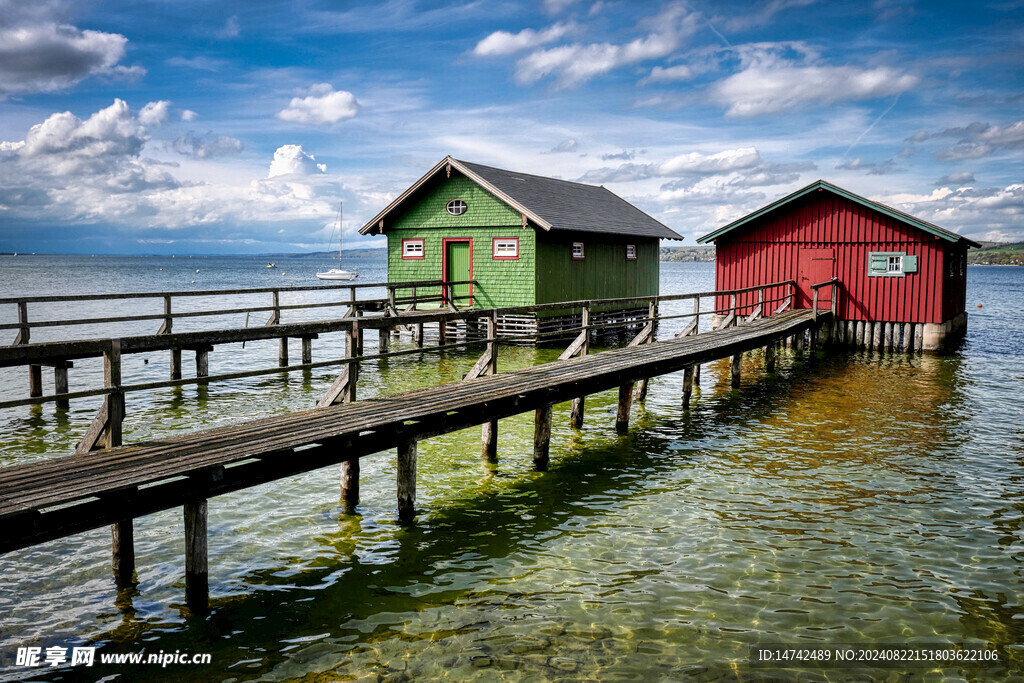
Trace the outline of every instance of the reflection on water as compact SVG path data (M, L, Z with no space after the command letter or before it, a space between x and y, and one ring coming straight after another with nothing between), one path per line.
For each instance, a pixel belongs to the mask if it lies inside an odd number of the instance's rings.
M117 594L109 573L108 531L100 530L0 558L0 658L19 645L96 644L102 652L210 652L214 664L202 667L71 670L41 673L44 680L88 678L224 680L737 680L790 679L799 670L754 668L746 663L752 644L961 643L998 648L1004 663L991 669L939 667L950 680L1001 680L1021 669L1024 620L1021 585L1024 460L1019 387L1024 361L1009 341L1020 328L1020 312L1000 311L995 292L1024 294L1021 273L972 269L972 298L984 297L991 314L972 317L969 339L959 355L944 357L840 353L785 357L774 375L765 375L759 353L746 358L741 389L729 388L726 362L707 365L690 411L681 408L681 375L653 379L646 404L635 407L629 435L614 434L615 392L588 398L587 423L580 433L568 428L568 404L556 406L550 471L532 471L532 414L500 421L498 467L481 467L478 429L436 437L419 445L418 524L404 527L395 521L393 452L365 459L359 515L341 515L335 467L213 499L210 508L212 615L195 619L183 607L181 512L155 514L136 522L139 587ZM332 376L329 368L302 375L254 378L208 388L184 387L130 400L126 440L136 440L309 406ZM5 462L67 451L95 409L75 401L66 415L20 410L0 414ZM366 365L359 389L364 397L457 380L476 360L474 352L417 356ZM665 292L708 288L712 270L700 264L664 264ZM827 669L811 680L865 680L931 672L928 667L887 670ZM553 359L558 350L500 349L502 370Z

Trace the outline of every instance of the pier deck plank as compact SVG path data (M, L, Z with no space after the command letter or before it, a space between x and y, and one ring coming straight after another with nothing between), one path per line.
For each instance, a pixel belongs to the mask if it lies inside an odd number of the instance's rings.
M453 431L621 385L755 349L813 327L816 323L811 310L794 310L727 329L558 361L500 374L361 401L266 418L177 437L73 456L62 456L0 469L0 553L9 551L168 508L368 455L403 443Z

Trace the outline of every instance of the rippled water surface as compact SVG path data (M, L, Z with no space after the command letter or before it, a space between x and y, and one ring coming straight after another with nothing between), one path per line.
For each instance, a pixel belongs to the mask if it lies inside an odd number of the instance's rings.
M588 398L586 424L578 433L568 427L568 403L555 407L550 472L532 471L532 413L500 421L498 467L483 468L477 427L420 443L417 524L401 527L395 520L394 452L364 458L360 514L340 514L336 467L211 499L209 525L211 616L195 618L184 609L182 513L173 510L136 520L138 589L116 592L110 570L109 531L99 530L0 557L0 677L23 678L27 671L12 666L16 647L95 645L99 652L210 652L212 665L34 670L39 680L511 680L790 680L1001 680L1021 674L1024 657L1024 391L1024 268L969 268L970 334L958 352L943 357L847 352L783 358L777 373L765 374L759 354L746 358L741 389L729 388L725 362L707 365L690 411L680 408L681 374L654 378L645 404L634 406L629 435L615 436L613 393ZM0 256L2 295L67 291L135 291L308 283L317 265L289 263L272 271L253 259L151 259ZM332 380L332 367L312 371L128 395L127 442L309 407ZM759 668L747 662L753 645L906 644L961 644L996 648L1003 662L991 668L950 666L879 669ZM81 399L65 411L47 407L0 410L0 466L70 452L96 411L96 399ZM460 379L477 358L472 351L366 363L359 387L364 397ZM278 346L270 341L213 351L211 373L274 365ZM713 265L662 263L662 293L712 289ZM167 357L125 357L126 382L166 378ZM560 350L501 348L502 370L554 359ZM27 380L24 368L0 370L4 398L25 396ZM72 390L97 385L99 364L81 360L71 372ZM315 341L314 360L342 355L340 338ZM365 280L383 279L381 262L360 264ZM153 331L150 321L120 334Z

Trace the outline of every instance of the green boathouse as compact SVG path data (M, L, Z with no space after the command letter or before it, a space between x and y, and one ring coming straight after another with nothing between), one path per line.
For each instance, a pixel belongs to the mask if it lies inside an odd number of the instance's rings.
M385 234L388 241L388 278L391 282L440 279L446 282L475 281L472 285L452 286L456 306L484 308L520 306L575 300L655 295L659 292L659 239L683 239L671 229L603 187L515 172L449 158L443 159L359 230L361 234ZM511 331L538 330L536 316L529 314L499 321L499 327ZM543 329L557 324L558 315L545 317Z

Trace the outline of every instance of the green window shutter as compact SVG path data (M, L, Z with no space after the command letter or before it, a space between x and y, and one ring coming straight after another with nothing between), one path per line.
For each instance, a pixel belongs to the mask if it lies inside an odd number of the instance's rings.
M869 275L887 275L887 254L876 252L869 252Z
M918 257L915 255L905 255L902 259L902 269L904 273L913 273L918 272Z

